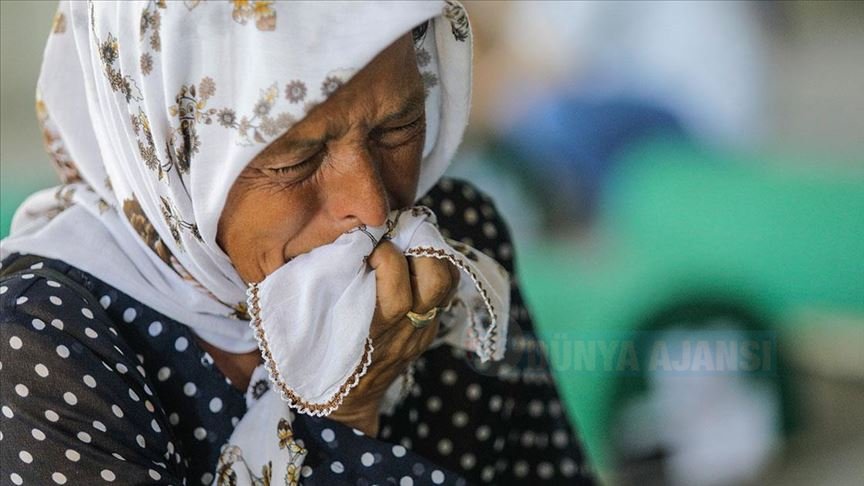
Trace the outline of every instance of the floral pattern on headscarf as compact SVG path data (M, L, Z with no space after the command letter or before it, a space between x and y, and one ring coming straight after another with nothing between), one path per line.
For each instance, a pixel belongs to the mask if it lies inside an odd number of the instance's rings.
M144 76L149 75L152 71L154 60L153 55L148 51L148 47L155 53L161 52L161 39L160 35L161 19L160 9L165 9L167 6L165 0L150 0L145 8L142 9L139 23L140 25L140 36L142 44L142 52L139 62L141 71Z
M58 10L55 14L52 20L52 24L51 31L54 34L60 34L66 32L66 18L64 14Z
M235 129L239 136L237 143L241 145L252 145L256 143L268 143L276 136L288 130L296 120L289 112L274 114L273 109L279 97L278 85L274 83L261 91L258 100L247 115L243 115L238 120L235 111L229 108L224 108L218 111L218 121L223 127Z
M149 248L163 261L167 264L171 265L172 257L171 251L163 242L159 234L144 213L138 200L134 196L123 201L123 212L129 222L135 231Z
M180 277L206 292L207 290L185 270L158 233L153 225L144 213L138 200L133 196L123 201L123 213L132 227L148 248L152 250L159 258L173 269ZM232 317L239 319L248 320L247 307L245 301L233 305L225 304L233 308Z
M175 104L169 107L169 114L177 119L178 125L168 138L168 146L166 152L167 160L165 168L166 172L175 166L180 174L188 174L193 155L198 152L201 144L196 127L199 122L212 123L212 116L216 113L215 109L205 110L207 102L215 93L216 89L214 80L209 77L203 77L199 83L196 91L196 84L182 85L175 98Z
M447 4L444 9L444 16L450 21L451 27L451 31L455 39L460 42L464 42L470 37L470 27L467 14L461 5L451 0L445 0Z
M42 99L41 95L37 90L35 109L37 117L42 133L43 145L63 184L67 184L82 181L81 176L76 165L69 154L59 134L53 124L49 116L46 105Z
M140 36L142 44L142 52L139 59L139 64L142 74L146 76L152 72L155 60L153 56L161 51L162 42L160 34L161 22L161 11L168 7L168 2L164 0L150 0L142 10L140 17ZM276 12L273 7L273 1L265 0L227 0L231 5L231 18L239 24L244 24L253 19L258 30L267 31L273 31L276 27ZM206 0L184 0L183 3L187 11L191 11ZM148 53L148 48L153 51Z
M299 80L293 80L286 85L285 90L285 97L292 103L296 103L300 102L304 100L306 96L307 90L305 83Z
M96 33L94 7L94 3L90 1L90 18L92 31L104 74L112 90L123 94L128 104L131 100L140 101L143 99L139 88L134 78L130 75L124 75L121 70L119 60L120 56L119 47L119 42L110 31L102 41Z
M269 486L277 484L273 481L273 462L269 461L261 466L261 474L256 474L243 455L242 449L236 446L228 445L219 457L215 485L220 486L235 486L239 484L237 471L241 470L249 479L249 483L256 486ZM283 417L279 419L276 428L275 439L278 443L278 449L286 454L286 466L281 484L285 486L298 486L300 478L301 466L308 452L302 445L302 440L296 439L289 420ZM275 440L272 437L264 440Z
M234 8L232 18L237 22L241 24L245 24L250 20L254 19L257 29L264 31L271 31L276 29L276 13L273 7L273 1L265 0L231 0Z

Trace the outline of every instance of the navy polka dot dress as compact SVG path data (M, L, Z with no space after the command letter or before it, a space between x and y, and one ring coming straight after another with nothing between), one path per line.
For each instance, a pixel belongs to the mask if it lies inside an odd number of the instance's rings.
M187 327L159 313L92 276L58 260L37 257L30 271L20 271L0 283L0 484L213 484L220 450L247 409L245 395L224 376ZM505 361L482 365L462 350L441 346L427 351L417 362L412 390L391 415L383 415L377 438L332 420L297 414L292 428L308 452L300 476L303 485L550 484L593 484L592 477L559 396L514 277L510 312L520 331L510 339ZM421 202L436 211L442 233L486 252L513 273L512 247L508 232L490 200L470 184L444 178ZM52 279L39 269L52 269L66 278ZM11 266L20 255L10 255L1 265ZM277 473L273 484L283 484Z

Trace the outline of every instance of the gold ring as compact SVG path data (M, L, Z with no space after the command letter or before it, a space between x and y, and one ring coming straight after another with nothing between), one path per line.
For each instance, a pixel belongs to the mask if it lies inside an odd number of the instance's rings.
M438 313L439 309L438 307L434 307L423 314L419 314L412 311L407 312L406 316L411 322L414 327L418 329L421 329L427 326L430 322L434 320Z

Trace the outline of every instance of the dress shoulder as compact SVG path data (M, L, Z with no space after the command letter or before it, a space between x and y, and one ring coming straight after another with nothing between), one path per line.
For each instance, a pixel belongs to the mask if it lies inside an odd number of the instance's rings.
M509 227L499 213L492 199L471 183L463 180L451 178L442 178L419 202L433 210L437 217L438 225L443 236L454 239L480 250L500 263L511 275L514 269L513 247Z
M66 284L34 273L17 274L0 282L0 341L4 390L1 400L0 451L4 472L15 484L63 484L69 482L88 484L115 481L123 484L160 482L179 485L185 467L176 451L169 422L139 359L97 302L89 301Z

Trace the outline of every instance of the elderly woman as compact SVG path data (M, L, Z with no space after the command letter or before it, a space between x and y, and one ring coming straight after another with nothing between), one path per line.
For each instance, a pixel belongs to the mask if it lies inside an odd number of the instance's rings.
M538 482L573 485L591 480L514 278L509 232L489 199L467 183L441 178L463 134L470 98L471 33L464 9L454 2L316 4L203 0L149 2L63 2L57 12L38 85L37 109L48 151L61 172L63 185L35 194L22 205L2 246L2 481L17 484L445 484Z

